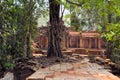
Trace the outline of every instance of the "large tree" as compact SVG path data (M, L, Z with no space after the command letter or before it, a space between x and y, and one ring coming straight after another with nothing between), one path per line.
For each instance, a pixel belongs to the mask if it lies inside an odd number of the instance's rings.
M46 56L50 57L54 57L52 56L58 57L62 57L61 49L61 45L59 44L61 44L62 34L61 36L62 30L61 20L59 16L60 6L59 2L56 0L49 0L49 4L50 8L49 7L50 11L49 15L50 17L50 21L49 32L49 36L48 51L48 55Z

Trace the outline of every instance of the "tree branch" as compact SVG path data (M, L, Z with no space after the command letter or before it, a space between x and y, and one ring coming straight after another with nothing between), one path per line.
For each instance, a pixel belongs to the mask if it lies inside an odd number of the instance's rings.
M63 13L64 15L65 7L62 12L62 5L61 7L61 21L63 18Z
M81 6L85 3L83 1L80 3L73 2L68 0L65 1L68 2L69 4L78 5L76 6Z

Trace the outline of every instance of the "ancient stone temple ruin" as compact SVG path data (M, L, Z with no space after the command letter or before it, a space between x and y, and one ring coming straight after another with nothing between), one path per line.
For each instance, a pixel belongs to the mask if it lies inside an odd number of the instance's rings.
M104 52L105 50L104 51L105 47L105 44L101 37L101 34L98 32L93 31L85 32L77 32L70 28L66 28L64 33L63 38L61 45L62 49L65 50L70 49L78 53L86 53L87 51L95 53L93 52ZM39 34L36 36L35 41L37 43L39 48L43 50L47 50L48 46L48 27L39 27Z

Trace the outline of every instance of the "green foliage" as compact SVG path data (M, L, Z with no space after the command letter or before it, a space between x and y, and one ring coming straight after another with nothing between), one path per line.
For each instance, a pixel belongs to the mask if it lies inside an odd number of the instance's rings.
M31 52L30 48L29 48L29 52L27 55L25 52L25 46L29 41L29 45L27 45L27 47L30 47L30 43L32 39L33 39L37 29L37 18L38 18L40 14L39 15L40 10L38 6L38 5L42 3L39 3L38 0L3 0L0 4L0 62L8 69L12 69L14 65L14 60L17 58L22 57L26 57L26 56L31 54ZM28 40L26 39L27 35L27 33L29 33Z
M99 26L99 24L102 28L102 31L107 30L105 29L109 22L109 18L108 20L109 15L113 14L112 15L112 22L116 22L116 16L117 18L120 14L120 9L119 5L120 6L119 2L120 2L119 0L110 0L112 1L106 0L73 0L75 1L71 0L65 0L67 1L62 0L64 1L61 0L61 2L68 11L69 9L71 13L68 17L68 15L65 16L65 18L73 18L70 20L79 20L75 23L76 25L79 21L80 23L81 24L73 27L77 27L90 26L94 28L94 26ZM77 17L73 16L75 17L71 17L74 12ZM82 24L83 22L84 24L84 25Z

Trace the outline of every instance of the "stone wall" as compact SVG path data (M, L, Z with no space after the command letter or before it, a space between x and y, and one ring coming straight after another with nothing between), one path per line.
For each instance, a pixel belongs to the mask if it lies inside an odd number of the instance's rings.
M66 32L63 33L63 39L61 45L61 46L63 50L69 48L83 48L87 49L85 48L92 49L100 49L105 48L105 46L104 42L100 36L100 33L98 32L77 32L66 29ZM37 44L38 44L40 49L47 49L48 47L48 34L47 30L48 32L47 28L39 28L39 34L37 35L35 40Z

